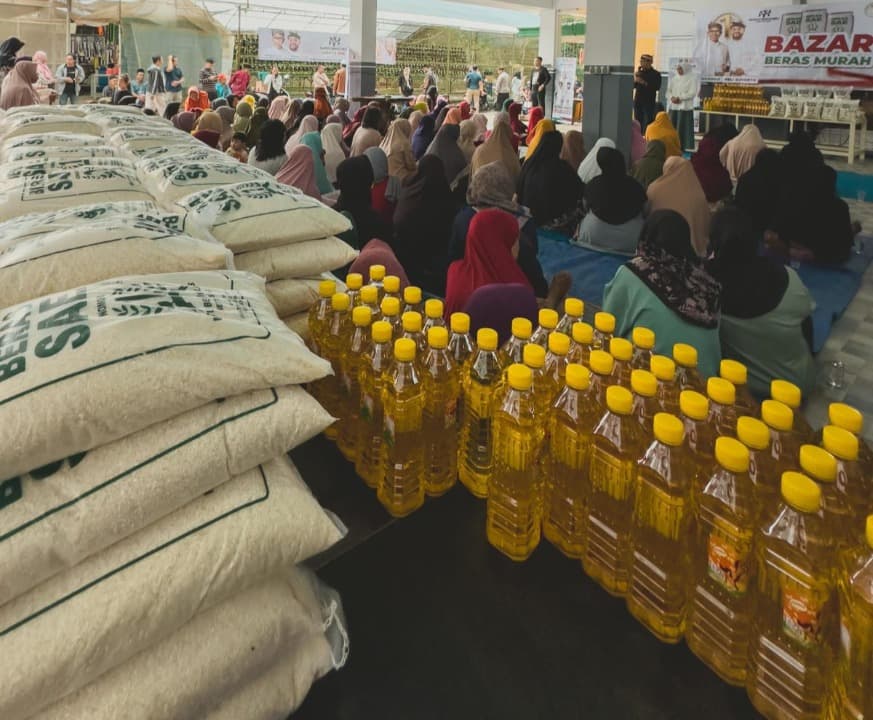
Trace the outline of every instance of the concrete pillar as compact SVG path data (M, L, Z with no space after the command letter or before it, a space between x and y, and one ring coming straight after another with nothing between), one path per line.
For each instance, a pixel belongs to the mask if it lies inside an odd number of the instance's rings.
M548 66L553 66L556 60L560 55L561 47L561 30L559 13L556 9L540 10L540 19L538 53L543 59L544 64Z
M607 137L613 140L626 157L630 158L631 126L633 115L633 75L636 65L635 51L637 0L589 0L587 7L587 24L585 58L583 130L587 147L591 147L598 138Z
M376 61L377 19L377 0L350 0L349 60L347 70L347 97L369 96L375 94L376 84Z

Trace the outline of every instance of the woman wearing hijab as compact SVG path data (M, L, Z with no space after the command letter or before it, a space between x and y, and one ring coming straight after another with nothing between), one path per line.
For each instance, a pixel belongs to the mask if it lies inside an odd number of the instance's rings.
M759 152L752 166L740 176L735 189L735 203L752 221L759 232L773 229L775 217L779 208L779 202L774 200L773 195L774 189L783 188L783 170L781 158L776 150L766 148Z
M2 81L15 65L17 53L24 47L25 43L16 37L12 36L0 43L0 81Z
M489 134L488 129L488 118L482 113L476 113L469 119L477 126L477 131L474 137L474 145L477 147L481 145L487 138ZM499 122L503 121L508 123L508 116L498 119L495 115L494 122L495 126Z
M537 106L532 108L528 116L527 135L526 133L525 144L529 146L533 140L537 125L544 119L544 111L542 107Z
M663 173L663 168L666 158L666 150L664 144L660 141L656 140L648 143L646 152L643 157L634 166L631 175L646 190L651 183L660 178Z
M240 133L244 134L248 137L251 127L253 113L253 109L248 103L240 102L237 106L232 127L234 133Z
M711 234L714 256L707 266L708 271L722 285L720 334L723 356L741 361L747 366L749 388L759 397L768 397L772 379L785 379L797 385L807 394L814 387L816 374L814 360L810 350L812 338L812 314L815 304L808 290L794 270L759 254L761 234L751 219L737 208L725 208L713 217Z
M693 114L694 100L698 93L698 78L692 71L691 65L685 63L679 63L668 84L667 93L670 120L677 131L680 141L680 149L690 149L694 147L694 123Z
M38 81L38 75L36 63L29 61L18 61L4 79L0 91L0 109L7 110L13 108L40 104L40 99L33 85Z
M314 116L314 100L308 99L301 103L293 122L290 126L291 133L296 133L299 128L301 123L305 117Z
M186 133L191 133L197 120L197 116L194 112L186 111L175 114L171 121L176 128Z
M205 110L209 109L209 99L205 92L201 92L197 87L192 86L188 88L187 94L184 103L184 110L187 112L193 112L197 110L205 111Z
M632 166L644 156L647 148L647 143L641 132L641 124L633 118L631 132L631 147L630 166Z
M364 155L370 163L373 171L373 181L371 189L371 204L373 209L388 226L392 225L395 206L393 202L386 197L389 185L388 159L381 147L372 147L365 150Z
M55 88L57 81L47 61L47 54L41 50L34 53L33 60L37 67L38 80L36 84L36 88L41 104L49 104L52 96L55 92Z
M460 102L457 106L461 116L461 121L467 120L472 117L472 110L469 102L465 101Z
M314 112L315 116L322 122L333 113L328 97L326 89L322 87L315 88L314 97L315 101Z
M446 113L444 119L440 120L438 117L437 124L438 129L444 125L459 125L463 121L460 109L457 107L448 107L445 111Z
M458 144L468 165L471 161L476 148L475 142L480 130L480 125L471 119L462 121L459 127L460 129Z
M305 134L318 131L318 119L313 115L308 115L301 119L296 130L288 139L285 144L285 151L288 156L291 150L300 143L300 141Z
M561 159L568 163L573 171L577 172L580 165L586 156L586 152L584 142L584 137L581 131L571 130L563 134L563 142L561 154Z
M532 135L529 133L527 145L527 151L525 156L525 160L531 158L534 154L542 138L546 133L555 132L556 128L552 120L546 119L541 119L536 125Z
M235 110L228 106L218 107L216 111L222 121L221 137L219 143L220 149L225 150L229 147L234 132L233 125L235 118Z
M518 185L517 195L519 203L529 208L538 227L554 229L563 232L573 232L580 216L584 186L578 175L560 158L563 140L559 131L543 135L535 154L523 165Z
M374 238L390 241L391 235L390 228L373 209L371 192L374 178L372 166L368 158L364 156L346 158L337 168L337 183L340 193L334 208L348 217L353 222L353 231L339 236L356 249L362 249Z
M451 232L451 227L457 207L448 184L442 162L437 155L427 154L420 160L416 173L405 180L399 194L394 215L394 239L392 245L399 260L406 270L411 282L429 292L440 296L444 295L447 263L447 249Z
M760 132L756 126L750 123L742 128L738 135L723 145L720 151L720 159L729 174L732 181L737 182L741 176L753 166L759 152L767 147Z
M322 140L322 144L324 151L324 161L325 169L328 179L332 184L336 184L337 168L348 156L348 150L344 145L342 141L342 126L338 123L326 124L321 133Z
M286 95L277 95L272 101L268 109L268 119L273 120L283 121L287 114L292 103L291 98Z
M352 121L348 114L350 107L349 101L345 98L338 98L335 104L334 115L339 118L344 129L353 122Z
M620 150L604 147L598 151L597 160L603 172L585 186L584 197L588 211L581 223L575 238L575 243L593 250L632 255L636 252L637 241L643 226L643 211L646 201L646 193L637 181L627 175L625 159Z
M422 117L418 128L414 131L411 142L414 156L417 161L421 159L425 154L434 138L435 132L435 119L429 115Z
M279 119L270 119L262 125L259 141L249 154L248 164L258 168L274 176L285 164L287 157L284 147L285 126Z
M690 161L700 183L708 202L713 205L729 197L733 190L733 185L730 175L721 162L719 156L721 148L717 137L710 132L703 137L696 152L692 156Z
M645 141L659 140L664 143L668 159L669 157L681 157L682 153L681 145L677 131L673 126L667 113L661 110L656 116L654 121L647 126L645 137Z
M299 99L293 99L290 103L283 117L280 118L283 122L288 132L296 123L297 118L302 108L302 101Z
M601 168L597 161L597 156L600 150L605 147L615 149L615 144L610 138L599 138L580 164L577 172L578 176L583 183L587 184L601 173Z
M422 119L426 113L418 110L414 110L410 114L408 119L412 133L413 131L413 134L418 127Z
M511 102L507 110L510 118L510 126L513 132L518 138L520 142L523 142L527 135L528 130L526 125L519 119L522 111L522 105L517 102Z
M254 95L246 94L242 97L241 102L244 103L249 104L253 111L257 105L257 101Z
M393 275L400 278L400 287L401 293L410 283L408 277L389 244L377 238L372 238L360 251L358 257L354 260L349 268L349 273L359 273L365 278L369 277L369 270L372 265L382 265L385 269L387 275Z
M472 181L475 182L475 178L478 171L485 166L496 162L502 164L513 184L513 189L521 172L521 167L517 153L512 146L512 131L507 123L498 123L487 140L475 150L471 164Z
M371 147L378 147L382 140L382 136L379 129L382 119L381 111L377 108L372 107L368 107L362 118L361 125L357 130L354 135L350 149L350 157L363 155L366 150Z
M210 111L206 111L201 114L194 127L192 132L192 136L214 149L218 149L223 129L223 123L221 118L216 112Z
M326 195L334 191L333 185L328 178L324 161L325 154L320 133L316 132L312 132L304 135L301 139L299 144L307 147L311 150L313 157L316 182L319 192L322 196Z
M263 126L268 120L267 108L259 105L255 109L253 113L250 128L247 137L247 142L250 147L254 147L260 139L261 130Z
M671 210L658 210L649 216L639 237L637 256L618 269L615 276L604 288L603 309L617 317L615 335L630 338L634 327L643 326L652 329L656 338L655 352L670 356L675 343L689 343L698 350L699 368L704 377L717 376L721 357L719 331L720 285L701 265L691 244L690 228L681 215Z
M427 150L426 155L435 155L441 160L447 182L452 186L469 165L458 143L460 136L460 128L456 125L445 125L436 135L433 141Z
M321 197L316 183L313 156L309 148L302 145L298 145L293 148L275 177L277 182L297 188L305 194L320 201Z
M172 121L172 118L176 116L180 112L181 104L182 103L174 101L166 104L163 115L164 119Z
M708 251L711 214L707 200L699 181L690 162L681 157L669 157L664 164L662 176L648 186L647 192L650 213L657 210L674 210L684 218L690 229L691 243L696 253L701 257L705 257Z
M426 94L429 107L433 109L437 106L438 100L438 91L436 86L432 84L427 90Z
M380 146L387 156L388 162L388 173L390 177L402 180L416 171L417 165L414 157L411 143L412 131L410 122L401 118L396 120L390 125L387 133Z

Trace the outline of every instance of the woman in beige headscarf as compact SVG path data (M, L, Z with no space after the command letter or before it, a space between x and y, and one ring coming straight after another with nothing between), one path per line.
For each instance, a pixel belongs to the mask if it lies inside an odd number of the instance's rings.
M752 124L745 125L738 135L730 140L722 147L719 157L735 184L741 176L754 166L757 156L761 150L765 149L766 145L760 132L756 126Z
M478 169L492 162L499 162L505 167L514 183L518 178L521 170L518 155L512 145L512 130L508 124L502 122L496 124L489 137L482 145L477 148L473 155L471 166L471 174L475 175Z
M583 133L577 130L571 130L563 134L563 143L560 157L568 163L576 173L586 154Z
M33 85L39 80L36 63L29 61L18 61L5 77L2 84L2 91L0 91L0 109L5 110L12 108L39 104L40 99Z
M411 143L412 129L408 120L400 118L396 120L390 125L385 137L380 144L388 159L388 169L389 177L394 177L401 180L406 177L415 173L417 169L417 164L413 155Z
M657 210L675 210L687 221L691 231L691 241L697 255L704 258L708 253L710 221L711 217L708 201L691 163L680 157L672 156L664 163L662 176L649 185L647 191L649 206L649 214Z
M471 161L476 148L475 142L477 137L480 132L480 124L471 119L461 121L460 126L460 136L458 141L458 145L468 163Z
M412 132L414 133L420 123L421 119L424 115L421 111L415 110L410 114L409 118L409 122Z

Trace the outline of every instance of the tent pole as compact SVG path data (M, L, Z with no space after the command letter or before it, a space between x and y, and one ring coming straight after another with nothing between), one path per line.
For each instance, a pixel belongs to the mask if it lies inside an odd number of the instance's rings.
M122 17L123 11L122 4L122 0L118 0L118 35L117 58L117 66L120 74L123 63L122 46Z
M72 0L67 0L66 4L67 20L67 30L66 34L67 38L66 47L67 54L72 54L73 50L73 36L72 13Z

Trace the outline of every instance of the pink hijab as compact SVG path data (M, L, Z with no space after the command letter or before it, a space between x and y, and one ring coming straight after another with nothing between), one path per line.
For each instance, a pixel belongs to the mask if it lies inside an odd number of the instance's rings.
M760 132L754 124L748 124L742 128L738 135L726 143L722 148L719 155L721 161L731 176L732 181L736 182L743 174L753 167L761 150L765 149L766 145Z
M0 93L0 109L7 110L14 107L27 106L39 104L40 100L33 86L38 80L37 66L34 62L26 61L18 61L3 81Z
M315 173L314 157L310 148L305 145L296 145L291 150L286 161L276 175L276 181L297 188L307 195L321 201L321 196L318 190Z
M359 255L352 264L349 270L350 273L361 273L364 277L368 277L370 266L375 264L385 266L387 275L395 275L400 278L401 290L409 285L409 280L403 268L392 249L387 243L379 239L375 238L368 241L361 250Z
M672 156L664 163L662 176L654 181L648 186L647 195L649 202L649 214L657 210L673 210L681 214L690 227L692 244L699 257L706 257L708 250L711 215L706 196L691 162L680 157Z
M36 63L38 75L40 80L50 85L55 83L56 81L52 71L49 66L47 56L44 51L36 51L33 56L33 62Z
M279 95L273 99L268 109L268 119L277 120L284 122L284 119L291 105L291 99L285 95Z
M632 122L631 141L631 167L637 163L645 155L647 148L647 142L641 131L641 125L635 118Z

